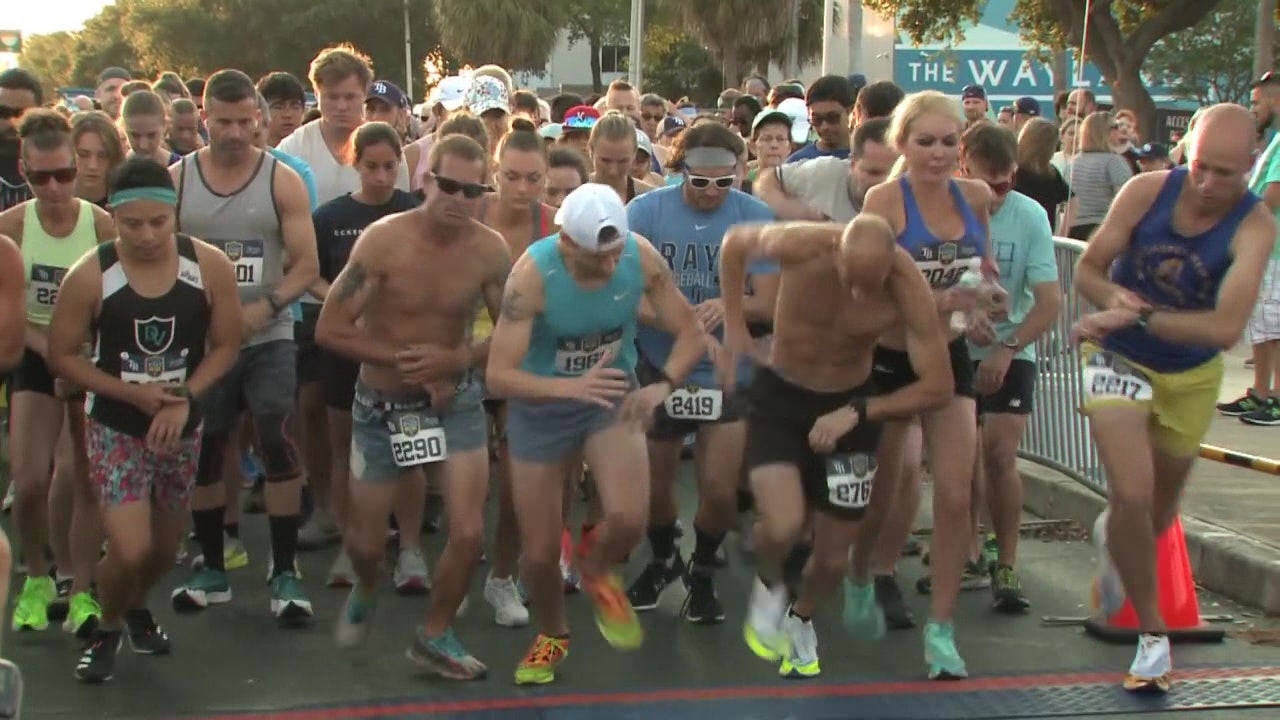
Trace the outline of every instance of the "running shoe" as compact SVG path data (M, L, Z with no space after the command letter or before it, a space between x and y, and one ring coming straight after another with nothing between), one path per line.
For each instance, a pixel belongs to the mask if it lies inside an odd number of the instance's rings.
M12 626L15 631L42 631L47 629L49 624L48 610L57 593L54 579L46 575L28 576L16 601L13 615Z
M367 640L371 626L371 621L376 605L376 595L365 593L357 586L352 588L340 613L335 630L335 639L339 647L349 649L361 645Z
M99 684L113 678L115 659L123 643L123 634L120 630L110 631L99 629L94 632L90 642L85 648L78 661L75 671L76 678L82 682L90 684Z
M69 610L62 627L65 632L73 633L77 638L88 639L100 623L103 610L90 592L80 592L72 596L69 606Z
M144 608L125 612L125 619L129 644L134 653L149 655L168 655L171 651L171 641L163 629L155 620L150 611Z
M1246 424L1262 426L1271 426L1280 425L1280 400L1275 397L1269 397L1259 407L1249 412L1240 415L1239 419Z
M628 589L627 596L633 608L640 612L652 610L657 607L664 591L682 580L686 572L685 563L678 551L672 557L665 560L655 559L649 563Z
M505 627L523 627L528 625L530 617L528 608L524 605L518 588L512 577L499 579L489 576L486 580L483 594L486 601L494 610L494 620L497 625Z
M767 661L777 662L788 653L788 639L783 625L789 600L786 586L780 583L770 590L759 577L754 579L743 633L745 642L755 655Z
M783 629L787 639L788 652L784 655L779 670L779 675L785 678L796 679L817 678L821 673L817 650L816 634L811 620L804 619L789 613L783 621Z
M949 622L942 623L931 621L926 624L924 633L925 659L929 667L928 679L952 680L967 678L967 669L955 645L953 624Z
M846 629L856 638L868 640L878 640L886 634L886 619L884 611L876 600L876 583L857 584L851 578L844 578L844 600L843 619Z
M620 578L616 573L608 573L598 578L584 578L584 587L594 606L596 624L606 641L614 648L620 650L637 650L643 643L644 632L635 611L627 597Z
M271 611L281 626L292 626L301 624L313 616L312 604L307 597L299 579L294 572L286 571L273 578L270 583L271 593Z
M687 594L680 612L688 622L695 624L717 624L723 622L725 618L724 608L715 590L713 568L690 565L684 577L684 583L687 589Z
M178 612L190 612L204 609L213 604L229 603L233 596L225 572L203 567L195 572L187 582L174 590L171 595L172 606Z
M1022 593L1019 576L1013 566L1002 564L992 566L991 575L991 585L993 600L992 606L996 611L1012 614L1017 614L1025 612L1030 608L1030 602Z
M1136 656L1123 683L1125 689L1132 692L1150 692L1163 693L1168 692L1171 686L1171 678L1172 668L1169 638L1164 634L1156 634L1144 633L1139 636Z
M1256 395L1250 387L1242 397L1230 402L1217 404L1216 408L1219 413L1225 416L1232 416L1236 417L1243 416L1258 409L1264 404L1265 400Z
M399 551L393 574L393 581L396 592L402 595L419 595L427 593L431 586L430 577L426 561L420 548L404 548Z
M328 587L339 588L353 586L358 579L351 560L345 548L341 546L328 573L326 583Z
M552 683L555 678L555 671L568 654L569 646L569 637L559 638L538 634L525 658L519 664L515 672L515 682L519 685L538 685Z
M55 573L54 578L56 591L56 595L49 605L47 613L50 622L59 623L65 620L68 615L73 578L65 577Z
M457 639L451 627L442 635L435 638L428 638L421 626L416 631L414 642L406 652L407 658L421 669L448 679L457 680L475 680L484 678L487 673L487 667L468 652Z

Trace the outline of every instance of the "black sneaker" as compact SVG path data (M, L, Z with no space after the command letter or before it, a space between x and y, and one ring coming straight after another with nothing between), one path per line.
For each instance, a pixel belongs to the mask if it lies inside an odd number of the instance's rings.
M171 649L171 642L161 626L157 624L149 610L141 609L126 612L126 622L130 647L136 654L155 655L168 655Z
M1030 601L1022 594L1019 577L1012 566L1000 564L993 564L991 571L993 601L992 606L996 611L1013 614L1023 613L1030 608Z
M901 591L896 582L895 575L879 575L874 577L875 597L877 602L883 610L887 627L894 629L908 629L915 626L914 616L910 609L906 607Z
M1253 425L1271 426L1280 425L1280 400L1272 396L1264 401L1255 409L1238 417L1242 422Z
M55 623L64 621L69 613L70 593L73 581L71 578L58 579L55 574L56 597L48 606L46 612L49 621Z
M692 624L715 624L723 622L725 618L724 609L715 591L713 579L713 569L690 565L684 579L688 592L681 610L682 615Z
M662 594L667 587L684 576L686 569L685 564L678 551L669 562L657 561L651 562L629 587L627 595L635 611L647 611L656 608Z
M100 684L112 678L116 656L122 645L124 634L120 631L110 631L99 629L94 634L79 660L75 670L75 677L82 682L92 684Z
M1216 408L1219 413L1226 416L1242 416L1257 410L1262 407L1264 401L1255 395L1252 389L1248 389L1242 397L1230 402L1217 404Z

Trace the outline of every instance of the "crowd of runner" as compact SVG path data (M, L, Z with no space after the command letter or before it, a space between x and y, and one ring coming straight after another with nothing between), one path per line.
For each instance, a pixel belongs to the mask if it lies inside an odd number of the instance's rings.
M0 361L8 375L10 490L21 588L14 594L12 628L43 632L53 621L85 641L74 675L86 683L110 679L122 643L143 654L168 654L171 639L147 608L175 561L190 568L169 598L184 613L232 602L234 572L264 554L273 615L284 628L309 624L320 584L349 589L334 635L343 648L363 643L375 618L390 526L398 530L389 580L399 593L431 591L406 653L416 666L461 681L488 674L454 631L476 572L488 562L482 594L499 626L534 626L534 641L513 674L518 684L549 684L571 647L564 597L582 590L609 645L627 651L644 642L643 614L674 588L690 624L725 621L716 581L729 532L755 557L743 639L786 678L821 674L813 613L840 593L846 630L867 641L916 625L893 573L899 557L922 550L910 538L927 464L934 501L922 651L930 679L967 678L952 619L961 589L990 586L994 611L1026 612L1017 566L1022 486L1014 464L1040 374L1034 344L1055 324L1061 305L1053 232L1088 241L1073 289L1100 310L1075 324L1083 355L1085 408L1111 487L1110 509L1097 525L1099 612L1131 600L1143 629L1125 687L1168 690L1172 665L1155 594L1154 538L1168 525L1218 398L1223 352L1248 330L1259 380L1240 401L1218 408L1257 424L1280 424L1275 210L1280 206L1280 76L1255 83L1252 111L1228 103L1204 109L1175 147L1139 141L1133 112L1103 110L1087 88L1061 95L1051 122L1033 97L994 111L979 85L955 97L842 75L773 85L754 75L704 111L614 82L599 99L516 90L508 72L493 65L441 81L418 107L353 47L320 51L305 80L277 71L257 80L230 68L187 83L171 72L148 84L118 67L103 70L94 97L45 99L39 79L21 68L0 74ZM677 520L676 477L690 444L698 504L688 531ZM328 576L303 584L295 554L340 544ZM239 538L243 513L266 513L270 547L249 549ZM444 533L444 550L428 566L419 529ZM651 561L628 581L619 570L642 543ZM578 528L567 520L580 494L589 502ZM676 546L686 531L694 535L688 558Z

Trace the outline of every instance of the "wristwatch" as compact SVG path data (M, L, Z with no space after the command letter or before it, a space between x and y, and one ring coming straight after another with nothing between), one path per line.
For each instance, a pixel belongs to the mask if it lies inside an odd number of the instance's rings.
M168 393L174 396L186 399L190 401L193 396L188 386L184 384L167 387L166 389Z
M1016 336L1011 336L1001 340L1001 346L1015 351L1020 350L1021 344Z
M1146 329L1148 326L1154 311L1148 307L1139 311L1136 323L1140 328Z

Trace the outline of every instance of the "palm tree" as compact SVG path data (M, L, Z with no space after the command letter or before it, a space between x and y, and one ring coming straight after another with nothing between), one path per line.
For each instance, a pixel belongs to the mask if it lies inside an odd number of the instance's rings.
M691 31L691 35L709 47L721 61L726 86L736 86L740 78L740 66L750 49L766 46L779 39L787 37L791 23L793 5L804 0L664 0L673 12L677 13Z
M563 22L561 3L554 0L436 0L435 15L442 46L449 55L473 65L493 63L512 70L530 69L542 70L555 47Z

